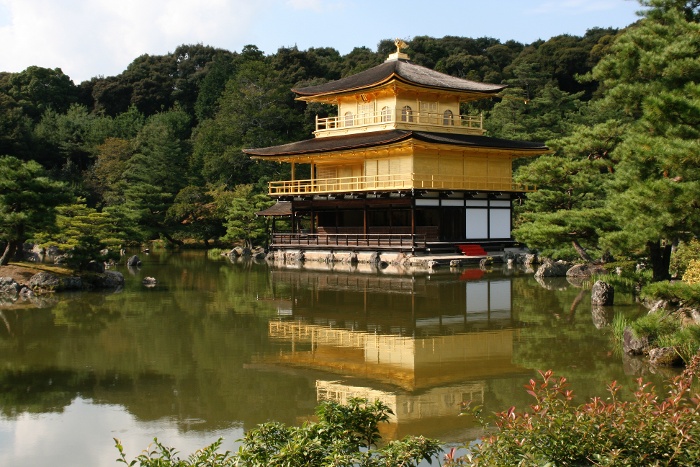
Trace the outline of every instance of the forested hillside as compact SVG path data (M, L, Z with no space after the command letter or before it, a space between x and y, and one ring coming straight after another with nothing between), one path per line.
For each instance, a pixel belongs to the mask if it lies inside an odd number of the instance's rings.
M3 189L23 183L16 173L28 170L20 162L36 161L26 183L42 174L68 194L70 200L44 197L33 202L49 212L55 212L64 228L45 229L31 224L0 195L0 237L7 246L1 264L20 242L38 236L45 242L71 246L90 238L114 245L164 238L175 243L183 239L237 241L256 232L230 228L232 200L238 199L237 210L264 205L267 181L290 178L288 166L249 160L240 150L311 138L315 116L333 115L334 108L295 101L290 88L334 80L380 64L394 49L393 39L381 40L376 51L361 47L343 56L331 48L282 48L268 57L252 44L236 52L203 45L180 45L169 55L137 57L119 76L99 77L77 84L59 70L33 66L19 73L0 73L0 148ZM502 95L464 108L462 113L484 113L489 136L549 142L558 152L521 167L519 178L544 188L521 208L523 223L517 232L519 239L556 257L591 250L596 253L625 244L629 250L668 238L654 233L636 240L620 233L619 222L629 222L634 199L663 196L669 202L682 194L669 188L652 187L655 176L640 168L650 156L638 155L635 144L656 145L661 134L675 139L677 151L697 151L698 121L698 7L696 1L643 0L653 6L640 22L624 31L594 28L581 37L565 35L529 44L485 38L414 36L407 51L414 62L462 78L510 85ZM691 169L681 154L669 154L666 162L659 164L661 178L677 179L677 188L691 182L697 191L697 152ZM614 216L607 207L610 183L617 186L613 193L635 192L614 202L623 209ZM674 228L673 239L695 232L696 225L686 222ZM91 216L108 220L96 224L84 221ZM613 180L614 173L625 173L627 178ZM634 142L623 135L635 133ZM647 106L646 97L656 99ZM576 215L557 214L563 210Z

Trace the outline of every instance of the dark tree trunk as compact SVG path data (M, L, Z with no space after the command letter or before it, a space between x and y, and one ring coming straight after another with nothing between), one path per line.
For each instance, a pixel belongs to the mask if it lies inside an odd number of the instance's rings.
M662 245L660 241L648 242L647 244L649 251L651 264L653 275L652 281L661 281L670 279L670 272L669 274L671 252L672 248L670 244Z
M22 242L12 241L7 242L4 252L1 258L0 256L0 266L7 265L12 258L13 260Z
M583 247L579 244L577 240L573 239L575 240L572 240L572 244L574 248L581 258L582 259L588 263L593 262L593 259L588 254Z
M161 232L161 233L171 245L175 245L180 246L184 245L184 242L180 240L175 239L166 232Z

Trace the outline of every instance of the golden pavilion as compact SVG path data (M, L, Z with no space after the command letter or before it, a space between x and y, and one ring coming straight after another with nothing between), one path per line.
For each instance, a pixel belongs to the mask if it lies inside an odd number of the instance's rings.
M436 251L440 248L455 251L468 245L501 248L512 244L512 203L532 188L513 183L512 163L515 158L534 156L550 151L543 143L507 140L484 136L483 115L460 115L460 104L494 97L507 86L476 82L451 76L414 64L401 49L405 44L397 39L397 50L382 64L354 75L316 86L293 89L298 100L331 104L337 107L337 116L316 119L315 138L277 146L243 150L254 158L291 164L291 179L269 183L269 195L277 199L279 203L264 215L291 215L291 232L272 234L271 249L280 249L310 246L327 249L406 251ZM310 164L310 179L297 179L295 174L298 164Z

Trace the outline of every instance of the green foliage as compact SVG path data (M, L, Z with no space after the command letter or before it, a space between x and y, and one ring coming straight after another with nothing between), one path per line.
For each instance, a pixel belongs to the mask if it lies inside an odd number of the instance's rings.
M122 445L118 439L114 438L115 446L119 452L119 457L116 462L129 467L137 466L146 467L232 467L236 465L234 458L229 451L222 453L218 452L222 442L221 438L210 445L192 454L186 459L179 459L177 451L173 448L167 447L162 444L155 438L153 447L149 447L146 451L130 461L128 461Z
M423 459L431 461L439 451L439 444L435 441L420 437L408 437L398 441L393 441L378 449L377 445L381 440L378 428L379 423L386 422L392 412L388 407L379 401L371 403L362 399L351 399L345 406L334 402L324 402L317 409L318 422L306 423L300 427L289 427L277 422L268 422L246 433L239 450L236 454L218 453L221 443L221 439L185 460L179 458L175 449L166 447L155 440L155 446L131 461L127 460L122 444L115 439L116 446L120 454L118 461L128 466L153 467L177 467L200 466L221 467L234 466L260 467L345 466L369 467L390 466L415 466Z
M253 185L239 185L234 191L226 216L227 221L226 224L227 231L225 239L236 241L244 241L248 247L256 243L260 242L266 238L267 230L266 219L261 217L256 216L256 212L260 211L270 206L272 202L267 195L255 192Z
M700 260L700 241L696 239L692 239L687 242L681 242L673 253L672 253L670 265L671 271L676 277L682 277L686 271L691 261L696 260Z
M0 160L0 241L6 242L6 249L0 260L0 265L7 264L22 243L36 234L40 232L50 231L55 228L56 206L70 199L71 195L66 185L50 179L40 165L33 161L23 162L14 157L2 156Z
M658 300L682 301L688 304L693 305L700 304L700 285L687 283L678 281L663 281L646 285L641 292L642 298Z
M690 285L696 286L700 285L700 259L694 259L689 263L687 268L683 275L683 281Z
M647 337L652 345L661 337L673 334L680 330L680 323L677 317L673 315L655 312L647 314L631 323L634 334L638 337Z
M685 2L655 0L647 3L652 7L643 13L645 17L619 37L606 56L593 71L593 76L603 82L607 90L604 100L634 120L628 127L614 154L618 162L607 202L619 228L603 236L601 243L617 252L648 252L656 281L668 277L668 251L663 246L688 237L700 229L700 211L697 204L698 199L700 122L700 67L697 58L700 53L700 22L688 20L684 10Z
M616 313L613 318L611 326L614 342L618 343L622 343L624 334L624 330L630 325L630 320L620 313Z
M540 372L540 381L531 380L524 388L535 400L529 409L521 411L513 407L496 415L496 432L486 438L468 454L447 465L494 466L536 465L577 466L586 465L611 466L654 465L679 466L694 465L700 457L700 426L697 422L700 412L700 398L691 392L693 381L697 381L700 364L700 355L696 355L684 373L669 382L667 396L659 396L653 386L640 378L630 400L623 399L620 385L614 381L608 385L609 398L595 397L581 405L575 404L573 391L569 389L566 377L555 378L551 371Z
M118 251L124 241L114 229L115 221L108 212L99 212L95 209L87 206L84 199L79 199L75 204L57 206L56 226L58 231L50 235L44 234L36 236L35 240L43 246L56 246L67 252L69 256L66 263L72 269L81 270L85 269L89 262L93 260L100 262L120 257ZM108 248L112 251L107 253L101 252Z

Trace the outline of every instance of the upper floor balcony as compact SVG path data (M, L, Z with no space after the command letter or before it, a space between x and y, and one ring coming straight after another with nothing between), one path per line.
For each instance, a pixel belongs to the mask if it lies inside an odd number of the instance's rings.
M275 181L269 183L269 194L273 196L293 195L306 195L378 191L398 191L414 189L423 190L495 191L504 192L524 192L535 191L536 187L514 183L510 177L492 177L488 178L480 177L458 176L406 173L404 174L392 174L330 178L307 180Z
M348 112L341 116L320 118L316 116L316 129L314 133L317 137L335 136L370 131L377 131L397 129L446 133L481 135L485 133L483 126L483 115L455 115L450 109L441 113L427 112L417 112L408 107L398 108L385 107L378 111L357 114Z

